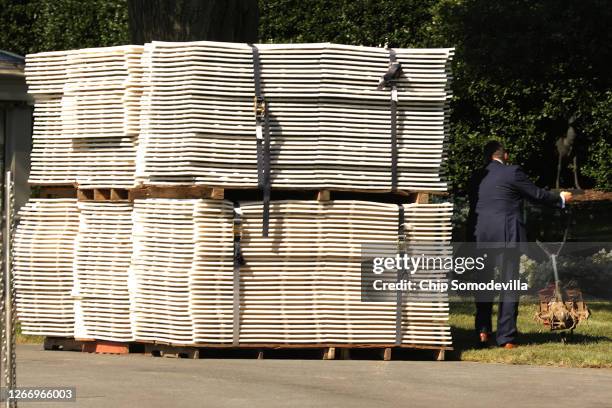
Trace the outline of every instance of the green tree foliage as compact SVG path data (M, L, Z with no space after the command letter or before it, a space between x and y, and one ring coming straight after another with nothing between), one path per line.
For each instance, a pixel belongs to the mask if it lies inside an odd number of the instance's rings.
M610 133L612 129L611 112L609 62L612 58L610 43L612 36L609 26L612 10L606 0L584 0L579 2L568 0L444 0L437 3L433 15L436 23L435 40L457 46L456 79L453 87L456 97L454 101L450 172L457 188L461 189L473 166L469 154L478 152L478 145L488 138L495 137L505 141L513 154L514 162L523 165L540 185L553 185L556 159L554 145L556 139L565 133L568 119L573 113L578 115L577 128L579 135L576 143L581 174L587 178L582 184L603 189L612 189L611 144ZM565 176L565 185L571 185L569 173Z
M609 0L260 0L260 38L262 42L332 42L361 45L415 47L457 47L453 75L453 93L448 173L456 192L462 192L471 173L480 163L481 147L488 139L497 138L505 141L511 151L513 161L522 165L538 184L553 186L556 163L554 144L556 139L565 133L568 118L573 114L579 115L576 127L579 134L576 144L583 187L612 190L612 139L612 82L608 62L612 60L612 31L609 26L612 16ZM127 0L0 0L0 48L22 54L39 51L123 44L128 42ZM572 185L569 171L564 177L564 185Z
M431 10L438 0L266 0L260 0L260 38L262 42L333 42L347 44L378 46L388 43L393 46L418 46L424 44L430 36L428 24L432 18Z
M2 23L0 33L0 48L23 55L35 52L116 45L128 43L127 6L127 0L0 0L0 19Z

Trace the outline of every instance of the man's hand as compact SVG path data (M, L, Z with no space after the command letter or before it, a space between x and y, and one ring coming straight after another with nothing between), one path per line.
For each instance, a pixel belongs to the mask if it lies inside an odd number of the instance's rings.
M561 191L560 194L563 198L566 204L571 202L573 199L573 195L571 192L565 191Z

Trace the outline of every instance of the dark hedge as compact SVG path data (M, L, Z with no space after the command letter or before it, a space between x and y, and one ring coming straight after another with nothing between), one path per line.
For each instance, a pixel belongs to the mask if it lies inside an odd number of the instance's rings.
M612 8L606 0L352 0L261 0L260 39L266 42L334 42L362 45L384 45L411 47L456 47L454 71L449 173L455 191L461 194L471 173L481 162L481 146L491 138L501 139L509 146L514 162L522 165L539 185L553 186L556 167L554 141L565 132L568 118L575 113L579 115L576 127L578 131L578 160L583 186L612 190L612 141L609 134L612 129L612 95L609 63L612 59L612 30L608 27L612 17ZM571 186L570 172L565 172L562 183Z

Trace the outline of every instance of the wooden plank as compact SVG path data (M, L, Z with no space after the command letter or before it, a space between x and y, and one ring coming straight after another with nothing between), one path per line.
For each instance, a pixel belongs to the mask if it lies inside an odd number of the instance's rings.
M101 189L95 188L93 194L95 202L96 201L109 201L111 198L111 189Z
M212 199L223 200L225 195L225 190L222 188L217 187L213 187L211 192L210 194L210 198Z
M129 344L127 343L99 340L83 342L83 352L102 354L129 354Z
M335 358L335 347L329 347L324 350L323 359L326 360L334 360Z
M158 198L194 199L203 198L210 198L221 199L224 195L224 191L222 188L188 185L190 186L150 186L138 187L130 190L129 198L131 202L135 199Z
M435 361L444 361L445 359L445 350L443 349L437 349L439 350L434 350L434 357Z
M396 348L435 350L453 350L452 346L429 345L413 344L404 344L398 345L386 343L310 343L303 344L285 343L242 343L237 347L230 343L225 344L215 343L193 343L189 344L162 342L156 341L138 341L137 339L136 343L147 344L162 344L183 347L193 347L215 349L272 349L311 348L327 349L331 347L336 348L346 348L351 349L370 348L377 349L398 347Z
M110 197L111 201L127 201L129 197L129 190L125 189L120 189L112 188L110 192Z
M320 190L317 195L317 201L330 201L330 190Z
M419 204L428 204L429 202L429 193L419 192L417 195L417 197L416 202Z
M82 338L78 337L80 338L74 338L74 340L82 342L93 342L97 340L94 338ZM82 297L78 297L78 299L82 299Z
M121 201L128 201L129 197L129 189L111 188L84 188L82 189L78 189L77 194L77 199L80 201L110 201L114 202Z
M93 201L94 199L94 190L92 189L79 189L78 192L77 199L80 201Z

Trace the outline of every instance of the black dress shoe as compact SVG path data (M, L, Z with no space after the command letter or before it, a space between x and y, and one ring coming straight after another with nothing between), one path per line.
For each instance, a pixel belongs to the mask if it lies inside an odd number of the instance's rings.
M487 347L489 346L489 342L491 337L489 333L485 332L481 332L480 334L479 332L479 347Z

